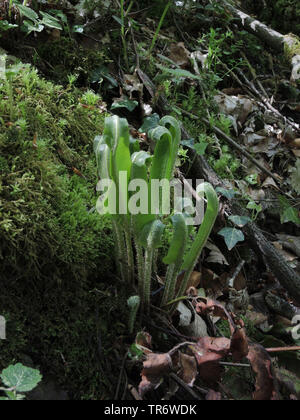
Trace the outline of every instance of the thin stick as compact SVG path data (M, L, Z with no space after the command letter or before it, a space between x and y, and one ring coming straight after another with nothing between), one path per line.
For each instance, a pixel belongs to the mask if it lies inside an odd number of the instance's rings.
M300 351L300 346L296 346L294 347L285 347L273 348L269 348L265 350L269 353L285 352L292 351Z
M174 373L170 373L170 375L169 376L179 385L183 388L185 389L185 391L189 393L193 398L197 400L201 400L201 397L194 392L185 382Z
M234 281L235 281L237 277L240 273L245 264L245 260L242 260L236 269L234 273L228 282L229 287L233 288L234 286Z
M223 366L234 367L251 368L251 365L247 364L234 363L226 362L219 362L219 364Z

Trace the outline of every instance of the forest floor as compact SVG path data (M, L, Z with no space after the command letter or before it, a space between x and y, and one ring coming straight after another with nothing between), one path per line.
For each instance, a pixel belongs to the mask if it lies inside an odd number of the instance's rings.
M52 28L26 36L17 28L2 34L0 45L7 53L6 78L0 85L0 264L0 314L7 319L7 340L0 340L0 371L15 361L39 368L45 380L30 398L67 399L141 399L155 400L166 399L300 399L300 334L296 324L299 319L300 233L300 82L291 80L291 68L284 54L279 54L241 26L219 2L202 1L186 8L172 5L159 29L163 6L133 8L123 17L118 9L101 8L102 12L69 6L55 7L65 25L63 30ZM119 280L114 263L114 250L109 217L101 217L95 212L97 172L93 148L94 137L102 133L105 117L112 113L128 119L131 137L145 150L152 148L148 133L165 114L173 115L182 125L182 138L177 165L179 178L206 179L213 184L220 198L220 210L216 224L190 282L191 294L171 320L157 305L159 294L153 294L151 317L136 320L135 334L129 334L127 298L133 293ZM170 350L191 341L213 359L197 361L190 351ZM169 241L167 235L159 257L159 267L153 290L159 290L164 277L162 260ZM177 356L172 372L165 368L166 359L172 352ZM247 338L251 341L249 353L242 354ZM160 361L148 363L155 353L160 353ZM205 341L207 336L216 338L213 344ZM280 29L271 19L265 23ZM50 14L53 7L43 6Z

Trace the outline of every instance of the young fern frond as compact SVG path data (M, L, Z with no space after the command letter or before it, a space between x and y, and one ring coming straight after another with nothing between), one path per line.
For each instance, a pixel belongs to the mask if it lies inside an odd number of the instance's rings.
M159 183L163 180L171 181L173 177L181 136L180 124L173 117L167 116L161 119L159 126L152 130L149 134L156 144L153 157L143 151L130 153L129 130L127 121L116 116L106 118L103 136L95 139L94 147L96 155L99 175L101 180L113 181L112 185L108 182L106 196L97 202L97 209L100 213L103 209L112 214L112 222L116 246L116 260L122 279L132 286L135 274L134 263L136 257L137 266L139 299L144 312L149 315L150 309L151 285L152 276L156 269L158 251L165 226L160 220L160 214L166 214L164 210L169 198L160 193L158 198L152 197L151 190L153 180ZM202 187L207 199L207 208L204 219L189 253L183 258L185 254L188 235L188 227L185 215L178 213L171 218L173 226L173 235L167 256L162 260L168 267L166 275L165 288L161 303L165 307L172 313L176 307L177 298L184 294L191 274L197 262L215 222L218 212L218 197L210 184L204 183ZM146 207L135 213L129 214L128 197L135 205L140 199L128 191L129 182L137 180L148 189L142 198L146 200ZM182 270L186 271L178 291L176 289L178 276ZM115 209L106 205L112 195L116 197ZM130 331L133 327L132 320L130 322ZM136 256L133 251L133 243L135 247ZM122 182L119 174L123 175Z
M191 249L187 254L182 265L182 270L184 270L185 274L178 291L175 298L177 298L183 295L186 291L189 279L207 241L215 223L218 214L219 206L219 201L216 193L211 184L207 183L203 183L201 186L202 192L205 193L207 200L207 208L204 217L203 221L199 229ZM173 306L170 312L174 311L175 307Z
M155 249L159 247L161 242L161 237L166 226L159 220L155 220L145 226L140 236L140 243L144 246L145 250L145 271L143 283L143 308L148 315L150 311L151 280L152 278L153 266L153 258Z
M164 263L169 265L166 278L165 284L165 288L161 304L163 306L167 304L170 300L174 299L177 278L182 262L187 242L188 232L188 228L184 214L175 214L172 218L174 232L170 247L167 256L163 260Z
M140 304L140 297L138 296L131 296L127 301L127 303L130 309L129 318L129 333L132 334L134 330L134 325L136 320L137 314Z

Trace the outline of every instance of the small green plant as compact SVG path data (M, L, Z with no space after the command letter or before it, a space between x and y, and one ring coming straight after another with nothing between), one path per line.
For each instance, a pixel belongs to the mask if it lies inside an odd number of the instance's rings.
M140 304L140 297L138 296L132 296L128 299L127 303L130 310L129 317L129 333L132 334L134 330L134 325L136 320L137 314Z
M6 396L4 397L0 397L0 400L23 400L25 397L24 392L29 392L33 390L38 384L42 380L42 376L38 370L26 367L19 363L15 365L10 365L7 369L3 370L0 377L5 387L0 388L0 391L4 392Z
M158 36L164 21L168 11L172 3L172 1L168 1L168 2L166 5L161 17L157 28L151 44L148 54L150 56L156 43Z
M161 193L157 203L150 193L153 181L172 180L181 139L181 133L179 124L175 118L168 116L161 119L158 126L149 132L152 141L156 144L153 157L144 151L130 152L130 138L127 120L114 116L106 119L103 136L95 138L95 149L100 179L108 181L106 185L106 193L100 197L97 203L97 209L100 214L111 213L116 249L116 260L119 271L123 280L135 288L135 256L137 264L138 288L142 309L149 314L152 276L156 266L157 250L161 245L162 235L165 229L164 216L168 199ZM173 235L167 256L162 260L167 267L164 293L161 304L171 312L176 308L170 302L184 294L191 274L214 225L218 212L218 200L217 195L210 184L204 183L201 190L202 198L207 197L207 209L201 226L190 250L187 250L188 228L187 217L182 213L175 213L171 218L173 229ZM129 211L130 201L137 198L132 194L128 193L130 181L143 180L149 188L147 190L148 198L146 205L134 214ZM176 291L177 278L182 270L186 271L178 291ZM117 203L112 207L110 198L113 194L117 199ZM121 173L125 174L122 184L119 177ZM158 212L153 213L153 202ZM135 244L135 255L133 249Z
M13 7L17 10L22 18L22 24L21 29L28 35L33 32L39 32L43 31L45 27L54 29L63 30L62 24L67 24L67 19L65 15L61 12L55 15L41 11L38 13L31 7L27 6L27 1L20 2L14 0L10 0L9 4L8 13L8 19L11 20L12 16L12 11ZM0 30L6 30L18 26L8 22L4 20L4 25L1 23Z

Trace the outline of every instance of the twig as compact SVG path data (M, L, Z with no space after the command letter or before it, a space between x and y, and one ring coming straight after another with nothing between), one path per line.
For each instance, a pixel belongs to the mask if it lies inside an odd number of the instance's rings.
M269 353L285 352L292 351L300 351L300 346L295 346L293 347L285 347L273 348L269 348L265 350Z
M234 273L230 279L229 279L228 283L229 287L233 288L234 286L234 282L237 277L241 271L245 264L245 262L246 261L242 260L236 269Z
M125 363L128 355L128 351L127 351L123 359L121 368L119 376L118 381L117 387L114 400L118 400L119 392L121 384L123 374L125 366Z
M251 368L251 365L247 364L236 363L224 362L219 362L219 364L223 366L234 367Z
M129 383L127 387L129 391L135 400L142 400L142 399L137 390L130 384Z
M202 398L193 391L185 382L174 373L170 373L170 377L179 385L183 388L185 389L185 391L189 393L194 399L198 400L202 400Z
M140 63L139 54L138 54L136 41L134 33L132 26L132 25L130 18L128 23L130 28L130 30L133 43L133 46L136 58L136 69L139 69L140 67Z

